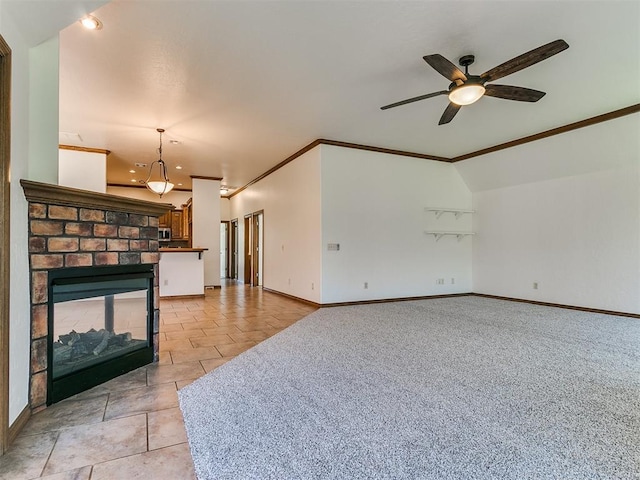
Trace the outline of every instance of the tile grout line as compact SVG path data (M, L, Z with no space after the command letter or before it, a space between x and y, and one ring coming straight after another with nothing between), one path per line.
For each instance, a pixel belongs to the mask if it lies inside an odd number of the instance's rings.
M56 438L49 453L38 478L43 476L44 473L49 462L54 449L56 445L60 435L60 430L56 431Z

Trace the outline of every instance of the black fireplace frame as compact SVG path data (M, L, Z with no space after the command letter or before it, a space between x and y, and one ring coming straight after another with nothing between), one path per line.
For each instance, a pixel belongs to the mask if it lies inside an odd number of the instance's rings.
M47 406L98 385L130 371L153 362L154 354L154 337L153 333L154 313L154 264L135 264L94 267L79 267L50 270L48 278L48 315L47 360L48 371L47 380ZM53 289L54 285L73 283L87 283L122 280L135 278L147 278L147 332L148 346L73 372L55 379L53 378L54 294Z

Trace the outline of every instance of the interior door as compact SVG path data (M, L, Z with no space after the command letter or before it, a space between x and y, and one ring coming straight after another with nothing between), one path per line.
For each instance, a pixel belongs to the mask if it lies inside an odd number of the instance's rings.
M229 221L221 221L220 230L220 278L227 278L229 274Z
M238 280L238 219L231 220L230 235L230 246L229 269L229 277Z
M261 222L260 215L254 213L252 217L252 267L251 286L260 286L261 270L260 266L261 248L259 237L260 239Z
M252 258L252 249L251 236L252 232L251 221L251 215L244 217L244 284L251 284Z

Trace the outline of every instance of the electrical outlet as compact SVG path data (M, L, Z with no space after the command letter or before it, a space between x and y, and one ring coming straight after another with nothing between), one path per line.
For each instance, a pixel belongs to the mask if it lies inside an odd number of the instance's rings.
M455 278L452 277L451 280L451 284L455 284Z
M533 289L536 289L537 291L538 287L538 282L533 282Z
M164 286L168 286L168 279L164 279L164 283L163 281Z
M291 285L291 280L289 277L288 281L288 285Z
M311 290L314 290L314 284L312 281L311 286Z
M443 278L439 278L436 280L436 284L439 285L444 285L445 283L445 279Z
M368 282L364 282L364 289L368 289Z

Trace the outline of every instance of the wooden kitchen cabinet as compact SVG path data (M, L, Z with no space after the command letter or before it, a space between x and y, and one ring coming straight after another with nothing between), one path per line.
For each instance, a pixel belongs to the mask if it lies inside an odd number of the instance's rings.
M189 248L192 244L192 199L190 198L183 206L182 215L183 213L183 239L189 240Z
M162 228L170 228L171 226L171 219L172 211L169 211L164 214L158 218L158 226Z
M183 210L175 210L171 212L171 236L172 240L183 240Z

